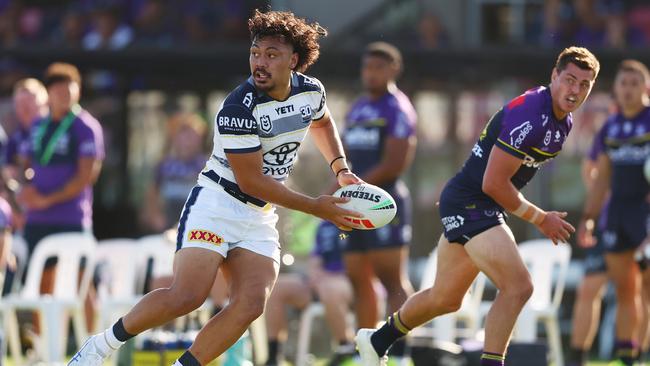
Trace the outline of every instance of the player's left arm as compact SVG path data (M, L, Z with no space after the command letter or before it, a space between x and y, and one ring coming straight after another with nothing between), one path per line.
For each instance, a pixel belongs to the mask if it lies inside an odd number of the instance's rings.
M362 179L367 182L375 185L379 185L396 180L411 164L415 155L416 141L416 137L412 136L405 138L398 138L390 136L385 138L384 147L384 152L380 162L363 175Z
M343 186L351 184L358 184L362 182L350 169L347 162L341 140L336 126L328 110L326 110L320 119L312 122L309 131L317 147L330 166L331 169L336 176L339 185Z

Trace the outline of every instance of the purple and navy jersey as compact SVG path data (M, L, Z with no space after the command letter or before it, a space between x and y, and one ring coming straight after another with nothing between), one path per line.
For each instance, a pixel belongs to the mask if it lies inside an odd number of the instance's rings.
M8 141L4 151L3 162L9 165L13 165L17 164L19 156L24 156L29 148L30 131L27 129L23 129L21 128L11 135Z
M372 100L364 95L355 102L346 117L345 131L342 135L342 139L345 146L347 156L356 174L361 176L379 163L383 156L385 139L389 137L400 139L407 138L416 134L417 114L408 97L400 90L396 88L389 91L377 100ZM394 181L384 186L392 186Z
M165 203L165 215L170 223L177 221L179 215L192 188L196 185L197 175L203 168L205 164L206 156L200 155L190 160L186 161L172 157L168 157L162 160L156 169L155 180L160 196Z
M85 110L81 110L67 130L61 135L56 144L53 155L47 164L42 165L35 146L38 132L43 124L47 126L43 134L41 142L42 147L47 146L60 122L56 123L48 123L49 118L44 118L35 122L30 131L30 140L28 148L28 156L34 171L34 177L31 183L40 194L49 194L61 190L75 175L77 171L79 158L86 157L102 160L105 155L102 128L98 121ZM27 214L27 222L31 223L55 225L63 224L80 225L84 227L90 227L92 223L92 188L89 184L79 195L68 201L54 205L42 210L29 210Z
M517 158L522 160L521 166L510 179L517 189L522 189L533 177L542 165L555 157L560 151L572 127L572 117L570 113L564 120L557 120L553 113L550 90L546 87L539 87L530 90L512 100L494 115L487 124L473 148L471 154L458 174L452 179L454 184L461 190L466 193L469 200L483 201L494 207L500 207L493 200L482 191L482 183L490 153L494 146Z
M650 155L650 106L646 108L633 118L627 119L620 112L609 117L598 134L595 143L600 151L608 156L611 162L611 199L616 200L620 199L631 200L644 200L650 189L650 186L644 175L643 169L645 161Z
M0 229L7 230L12 228L12 210L10 205L4 198L0 197Z
M340 230L332 223L328 221L321 221L316 232L315 245L311 255L320 257L322 268L329 272L340 273L344 272L343 253L344 240L340 236Z

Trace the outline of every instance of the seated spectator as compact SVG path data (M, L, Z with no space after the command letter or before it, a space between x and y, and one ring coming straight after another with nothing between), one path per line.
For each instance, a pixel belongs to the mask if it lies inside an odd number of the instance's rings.
M144 207L141 216L146 227L155 232L160 232L175 225L178 220L188 194L196 182L199 172L203 169L206 160L205 145L207 130L207 125L198 114L180 113L171 118L167 127L168 136L167 140L169 145L168 151L156 168L155 179L147 192Z
M420 18L417 26L418 42L419 49L430 50L448 46L449 44L449 38L444 26L437 15L431 12L425 12Z
M339 365L354 354L355 350L353 342L354 329L347 322L347 315L353 300L353 290L343 268L341 241L339 229L332 223L323 220L319 225L316 235L314 249L310 258L307 275L293 273L285 274L280 274L267 303L265 314L269 347L269 357L265 365L281 365L283 360L282 347L287 338L287 321L285 313L287 306L303 310L315 299L317 299L324 305L327 322L338 345L334 355L328 365Z
M107 49L114 50L121 49L130 44L133 38L133 31L129 26L121 22L119 7L113 6L96 9L92 15L91 31L83 38L82 42L83 48L88 50Z
M160 47L165 48L172 47L174 43L171 26L170 16L167 1L157 0L145 0L135 20L135 37L134 42L137 46L152 47Z
M80 48L86 29L86 19L81 10L71 7L64 14L59 24L55 27L50 40L54 45L70 48Z

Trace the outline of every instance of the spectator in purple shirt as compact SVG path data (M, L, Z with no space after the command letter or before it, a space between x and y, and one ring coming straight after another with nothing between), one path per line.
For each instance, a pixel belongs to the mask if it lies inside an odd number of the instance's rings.
M30 140L26 157L29 168L26 175L29 180L19 195L19 200L26 208L27 217L24 235L31 254L40 240L49 235L64 232L79 232L91 230L92 220L92 187L98 176L104 156L104 150L102 129L98 121L78 104L80 97L81 78L78 69L74 65L63 63L54 63L47 68L45 75L45 83L49 96L50 114L34 123L30 132ZM56 261L49 261L44 271L41 286L41 293L52 293L54 286ZM89 312L93 309L89 300L87 308L88 325L93 324Z
M147 228L157 232L161 232L174 226L178 221L187 196L196 183L197 176L204 167L207 156L204 149L207 131L207 124L197 113L178 113L168 121L168 151L156 167L155 179L147 192L147 197L142 214L142 220Z

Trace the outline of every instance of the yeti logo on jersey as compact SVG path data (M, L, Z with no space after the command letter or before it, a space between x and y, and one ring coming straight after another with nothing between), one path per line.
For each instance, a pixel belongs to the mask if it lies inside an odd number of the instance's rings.
M310 106L309 105L305 105L300 107L300 110L303 122L307 123L308 122L311 120L312 116L312 110Z
M520 148L524 140L528 135L532 131L533 127L530 121L526 121L519 126L513 129L510 133L510 145L516 148Z
M276 147L263 155L263 159L265 163L271 165L276 166L280 166L292 163L296 155L298 147L301 145L297 142L289 142Z
M269 115L264 115L260 117L260 126L261 130L267 133L269 133L272 129L273 126Z

